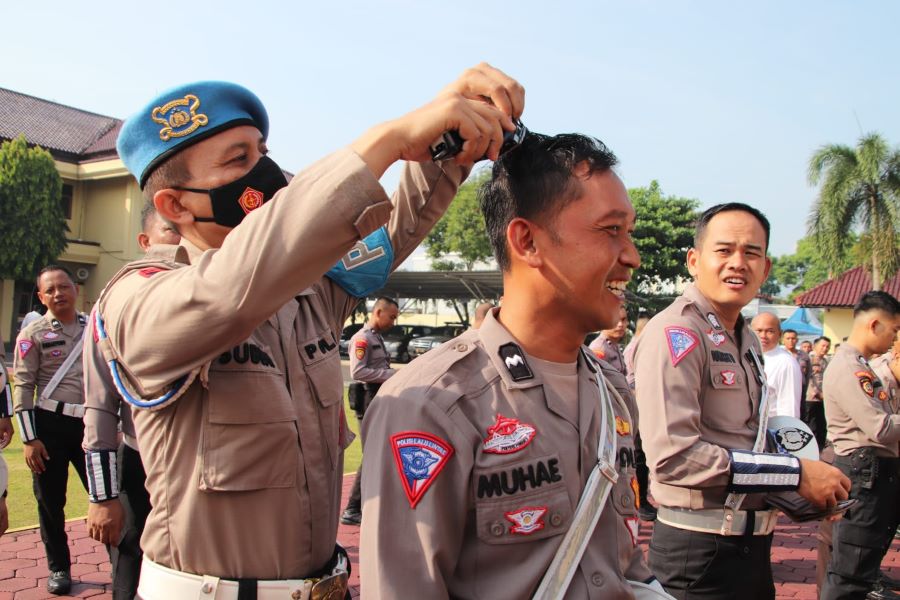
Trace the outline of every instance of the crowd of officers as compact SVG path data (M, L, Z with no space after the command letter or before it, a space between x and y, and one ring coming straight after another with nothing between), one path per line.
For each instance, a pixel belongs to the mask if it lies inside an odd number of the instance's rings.
M855 306L853 332L828 364L828 339L818 339L808 360L809 378L803 415L820 447L832 443L834 465L785 453L765 435L767 387L759 343L740 312L768 276L769 221L756 208L734 202L704 211L686 260L693 281L670 307L645 320L623 353L625 286L641 260L631 237L636 218L611 151L594 137L528 133L515 148L503 142L524 109L524 89L514 80L485 63L468 70L421 109L375 127L290 180L267 155L268 117L260 100L247 89L225 82L198 82L165 91L125 122L116 147L148 199L143 221L147 255L115 274L88 315L75 310L76 286L64 268L50 265L38 275L38 295L48 312L21 331L14 347L14 411L34 485L53 594L67 593L72 583L63 512L67 466L71 462L90 495L90 535L111 547L115 598L303 599L348 597L349 556L336 542L338 522L361 525L360 564L363 597L396 598L572 598L774 598L770 553L778 513L770 499L788 495L834 526L822 596L830 599L895 597L877 570L898 526L899 356L900 305L889 293L869 292ZM360 421L365 455L346 509L339 512L344 450L353 440L345 415L337 332L355 306L415 249L447 207L475 161L487 157L496 162L478 197L505 288L501 307L479 306L483 322L396 372L380 337L398 318L397 302L382 297L350 344L352 409ZM456 156L433 162L431 144L452 129L464 143ZM396 193L389 198L377 180L397 160L405 164ZM637 541L640 519L656 520L647 562ZM587 332L604 330L591 352L582 345ZM0 420L1 442L12 432L9 418Z

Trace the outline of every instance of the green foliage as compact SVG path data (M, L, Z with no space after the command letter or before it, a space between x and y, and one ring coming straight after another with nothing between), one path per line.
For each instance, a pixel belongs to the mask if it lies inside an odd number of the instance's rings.
M51 156L47 151L37 147L29 148L23 135L0 145L0 277L11 279L32 279L41 267L55 260L66 248L66 223L61 202L62 182Z
M810 160L808 176L811 185L821 185L820 194L810 212L809 231L827 263L837 265L854 259L852 232L860 230L865 241L855 258L868 257L862 264L872 273L876 289L900 267L900 173L900 151L891 149L880 135L872 133L861 137L855 149L844 145L826 145L817 150Z
M795 253L772 258L772 268L768 279L761 289L762 293L778 296L787 288L792 288L788 299L793 300L796 296L838 275L856 264L852 257L858 255L859 250L850 250L846 257L835 263L830 263L817 245L814 236L808 236L798 240ZM850 233L848 241L852 249L859 245L859 237Z
M640 294L651 294L657 292L660 286L689 276L686 266L686 252L693 244L694 225L697 218L699 202L693 199L671 196L664 196L658 182L654 179L648 187L633 188L628 190L636 213L636 227L633 237L641 259L641 267L634 273L629 287Z
M432 268L436 270L472 270L475 264L490 258L493 254L477 198L477 190L490 176L490 169L484 169L472 175L461 187L447 211L424 240L427 247L427 254L432 260ZM458 254L460 261L445 258L450 253Z

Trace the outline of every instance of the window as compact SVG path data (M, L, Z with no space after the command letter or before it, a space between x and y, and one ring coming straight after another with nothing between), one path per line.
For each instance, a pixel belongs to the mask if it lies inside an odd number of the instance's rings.
M65 217L68 220L72 218L72 208L73 204L74 188L72 185L64 183L62 187L61 203Z

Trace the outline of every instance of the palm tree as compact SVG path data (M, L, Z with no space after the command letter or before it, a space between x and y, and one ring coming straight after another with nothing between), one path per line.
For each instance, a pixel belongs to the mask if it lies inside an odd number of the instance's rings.
M900 267L900 201L900 151L890 148L885 140L875 132L861 137L855 149L844 145L824 145L810 159L808 174L809 183L814 186L822 182L820 193L811 210L808 222L809 233L829 264L838 264L846 259L853 243L852 231L861 225L864 244L870 255L867 267L871 267L873 286L876 291Z

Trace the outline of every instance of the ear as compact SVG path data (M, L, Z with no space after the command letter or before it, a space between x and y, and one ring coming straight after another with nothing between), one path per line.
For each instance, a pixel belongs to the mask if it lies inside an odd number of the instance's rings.
M699 260L699 252L696 248L692 247L687 251L686 262L689 273L692 277L696 278L698 269L697 264Z
M767 254L765 261L765 268L763 282L768 278L771 269L772 263L771 259Z
M515 218L507 225L506 236L507 248L511 262L521 262L532 268L536 268L542 266L542 259L535 243L535 224L523 218Z
M178 226L190 224L194 221L194 216L181 202L182 191L166 188L156 192L153 197L153 203L159 215Z

